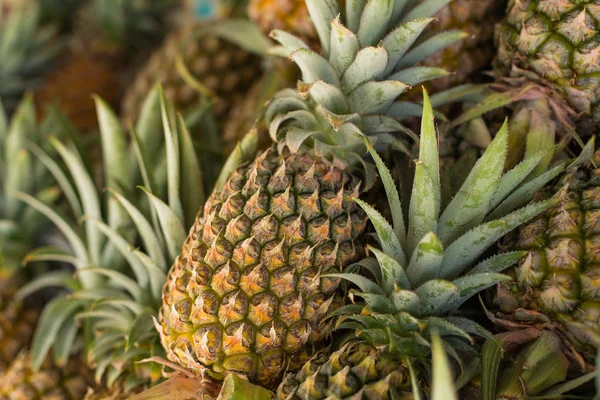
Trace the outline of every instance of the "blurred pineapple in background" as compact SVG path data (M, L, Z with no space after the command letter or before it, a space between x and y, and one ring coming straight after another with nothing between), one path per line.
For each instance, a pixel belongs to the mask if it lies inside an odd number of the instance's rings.
M44 114L50 104L57 104L68 115L75 127L82 131L87 131L96 125L95 109L92 95L97 94L114 107L119 104L125 88L136 65L143 61L145 52L160 42L168 30L169 18L177 9L175 0L145 0L141 1L129 0L90 0L83 4L76 15L68 53L36 94L35 98L40 113Z
M503 18L506 0L453 0L435 15L436 19L430 26L430 32L432 36L442 32L453 30L459 30L466 33L466 37L443 50L430 56L422 63L423 65L442 68L453 73L439 79L431 81L430 90L435 93L463 83L481 80L483 71L488 70L495 52L494 41L494 25Z
M167 99L175 104L175 108L184 113L200 102L203 95L213 99L215 103L211 109L216 119L224 119L233 103L237 103L260 74L260 57L252 54L226 38L213 33L213 28L218 26L209 22L186 21L184 26L170 34L161 48L154 53L147 64L140 70L125 96L122 108L123 119L127 122L136 121L146 95L155 83L162 83Z

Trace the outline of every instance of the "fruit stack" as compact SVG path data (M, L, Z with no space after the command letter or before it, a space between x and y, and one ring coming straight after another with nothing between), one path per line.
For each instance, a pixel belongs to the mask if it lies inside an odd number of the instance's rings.
M594 142L600 131L600 2L596 0L218 0L210 1L136 0L0 1L0 263L0 400L43 399L93 400L208 399L303 400L599 398L600 389L600 211L600 151Z

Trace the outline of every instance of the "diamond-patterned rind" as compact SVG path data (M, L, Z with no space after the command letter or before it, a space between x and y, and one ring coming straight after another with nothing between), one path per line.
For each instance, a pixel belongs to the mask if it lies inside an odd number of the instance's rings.
M600 0L510 0L506 19L498 27L496 34L498 52L495 66L508 71L512 65L534 72L548 82L565 97L576 111L590 115L597 126L600 122Z
M530 251L515 270L519 291L532 300L524 307L535 309L556 317L567 329L582 352L591 356L596 354L589 349L598 346L600 338L600 169L592 166L569 171L561 179L554 197L560 200L558 204L520 230L517 249ZM596 166L600 160L600 151L595 158Z
M306 363L298 373L289 375L281 384L277 390L276 399L281 400L287 400L348 399L375 400L397 398L406 398L401 394L406 394L412 399L410 375L408 368L397 360L369 345L356 343L349 343L328 357L321 355Z
M170 359L198 372L207 367L219 376L229 370L244 373L253 381L269 385L285 369L292 356L306 345L321 340L331 327L322 321L326 313L332 308L339 280L320 276L338 271L357 259L360 249L355 242L366 226L367 217L350 198L358 195L358 183L340 169L306 155L277 156L276 151L268 150L255 160L253 164L239 168L230 178L222 191L213 194L198 217L169 276L163 294L163 306L161 312L162 340Z

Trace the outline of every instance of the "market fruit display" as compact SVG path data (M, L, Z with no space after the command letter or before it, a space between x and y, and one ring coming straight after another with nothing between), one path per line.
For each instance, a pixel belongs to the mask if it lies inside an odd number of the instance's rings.
M600 6L595 0L11 0L0 1L0 400L373 400L377 399L454 400L598 399L599 352L600 170L598 90Z

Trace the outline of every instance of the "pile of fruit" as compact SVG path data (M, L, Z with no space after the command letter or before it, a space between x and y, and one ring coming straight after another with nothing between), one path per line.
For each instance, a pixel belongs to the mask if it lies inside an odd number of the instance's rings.
M482 399L600 399L600 263L600 151L594 141L600 130L600 0L0 0L0 400L244 399L269 400Z

